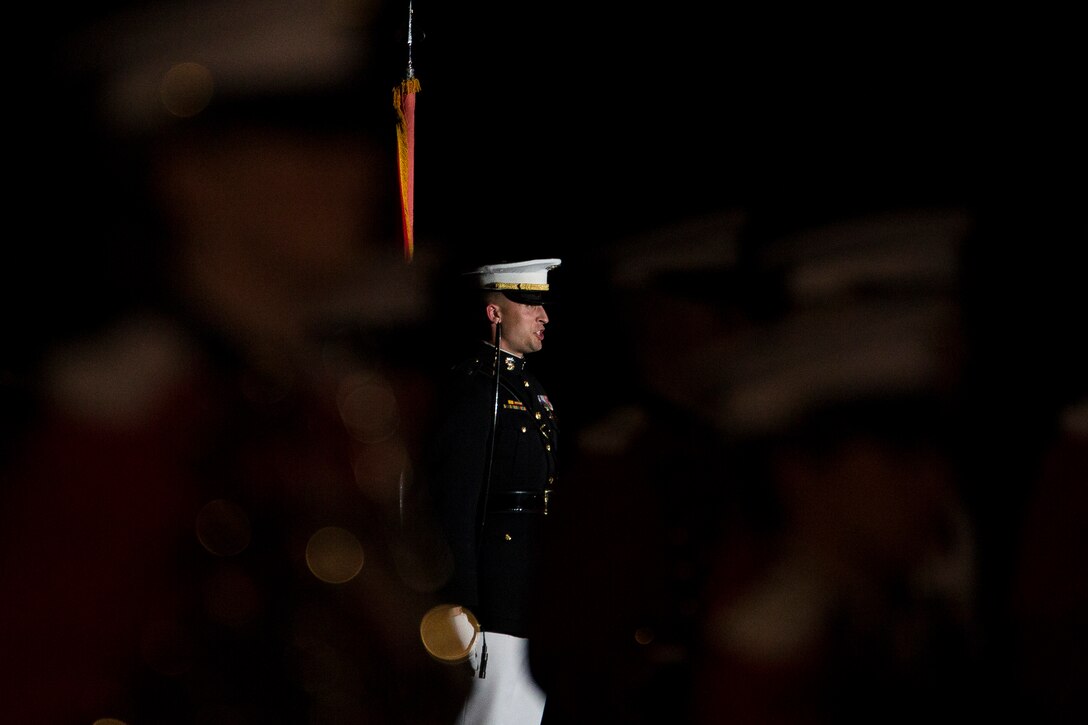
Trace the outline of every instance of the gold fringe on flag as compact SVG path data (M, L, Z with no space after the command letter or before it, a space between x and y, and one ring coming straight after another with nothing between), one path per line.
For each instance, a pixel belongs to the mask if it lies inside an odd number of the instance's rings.
M419 92L420 86L418 79L410 76L393 89L393 100L397 115L396 130L397 134L399 174L405 261L411 262L414 254L414 152L415 118L415 94Z

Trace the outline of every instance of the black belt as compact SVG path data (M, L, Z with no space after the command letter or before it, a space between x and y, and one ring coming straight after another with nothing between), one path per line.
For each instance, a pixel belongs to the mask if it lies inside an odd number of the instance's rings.
M488 500L488 511L496 513L520 513L547 514L549 499L551 492L550 488L542 492L520 491L494 491L490 493Z

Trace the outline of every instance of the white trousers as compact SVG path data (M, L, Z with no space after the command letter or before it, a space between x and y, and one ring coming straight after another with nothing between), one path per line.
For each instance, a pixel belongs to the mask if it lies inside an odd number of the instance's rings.
M482 632L476 644L472 657L473 668L476 673L469 695L457 720L457 725L540 725L543 715L545 695L531 675L528 659L528 640L510 635ZM479 677L479 660L485 646L487 657L484 679Z

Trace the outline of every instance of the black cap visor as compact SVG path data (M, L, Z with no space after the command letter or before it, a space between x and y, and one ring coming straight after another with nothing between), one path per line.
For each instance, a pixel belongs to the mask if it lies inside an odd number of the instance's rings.
M512 301L522 304L533 305L538 305L553 304L555 300L554 296L546 291L506 290L501 290L502 294Z

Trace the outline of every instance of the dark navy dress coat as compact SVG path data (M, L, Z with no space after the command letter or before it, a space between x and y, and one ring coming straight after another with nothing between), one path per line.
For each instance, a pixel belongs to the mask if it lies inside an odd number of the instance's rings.
M429 451L429 482L436 510L453 555L454 574L442 594L451 603L466 606L476 615L482 630L527 637L527 616L534 575L540 560L547 511L557 479L558 427L557 415L542 385L528 369L527 360L503 352L498 355L499 379L496 405L495 347L482 341L474 354L454 366L439 393L439 423Z

